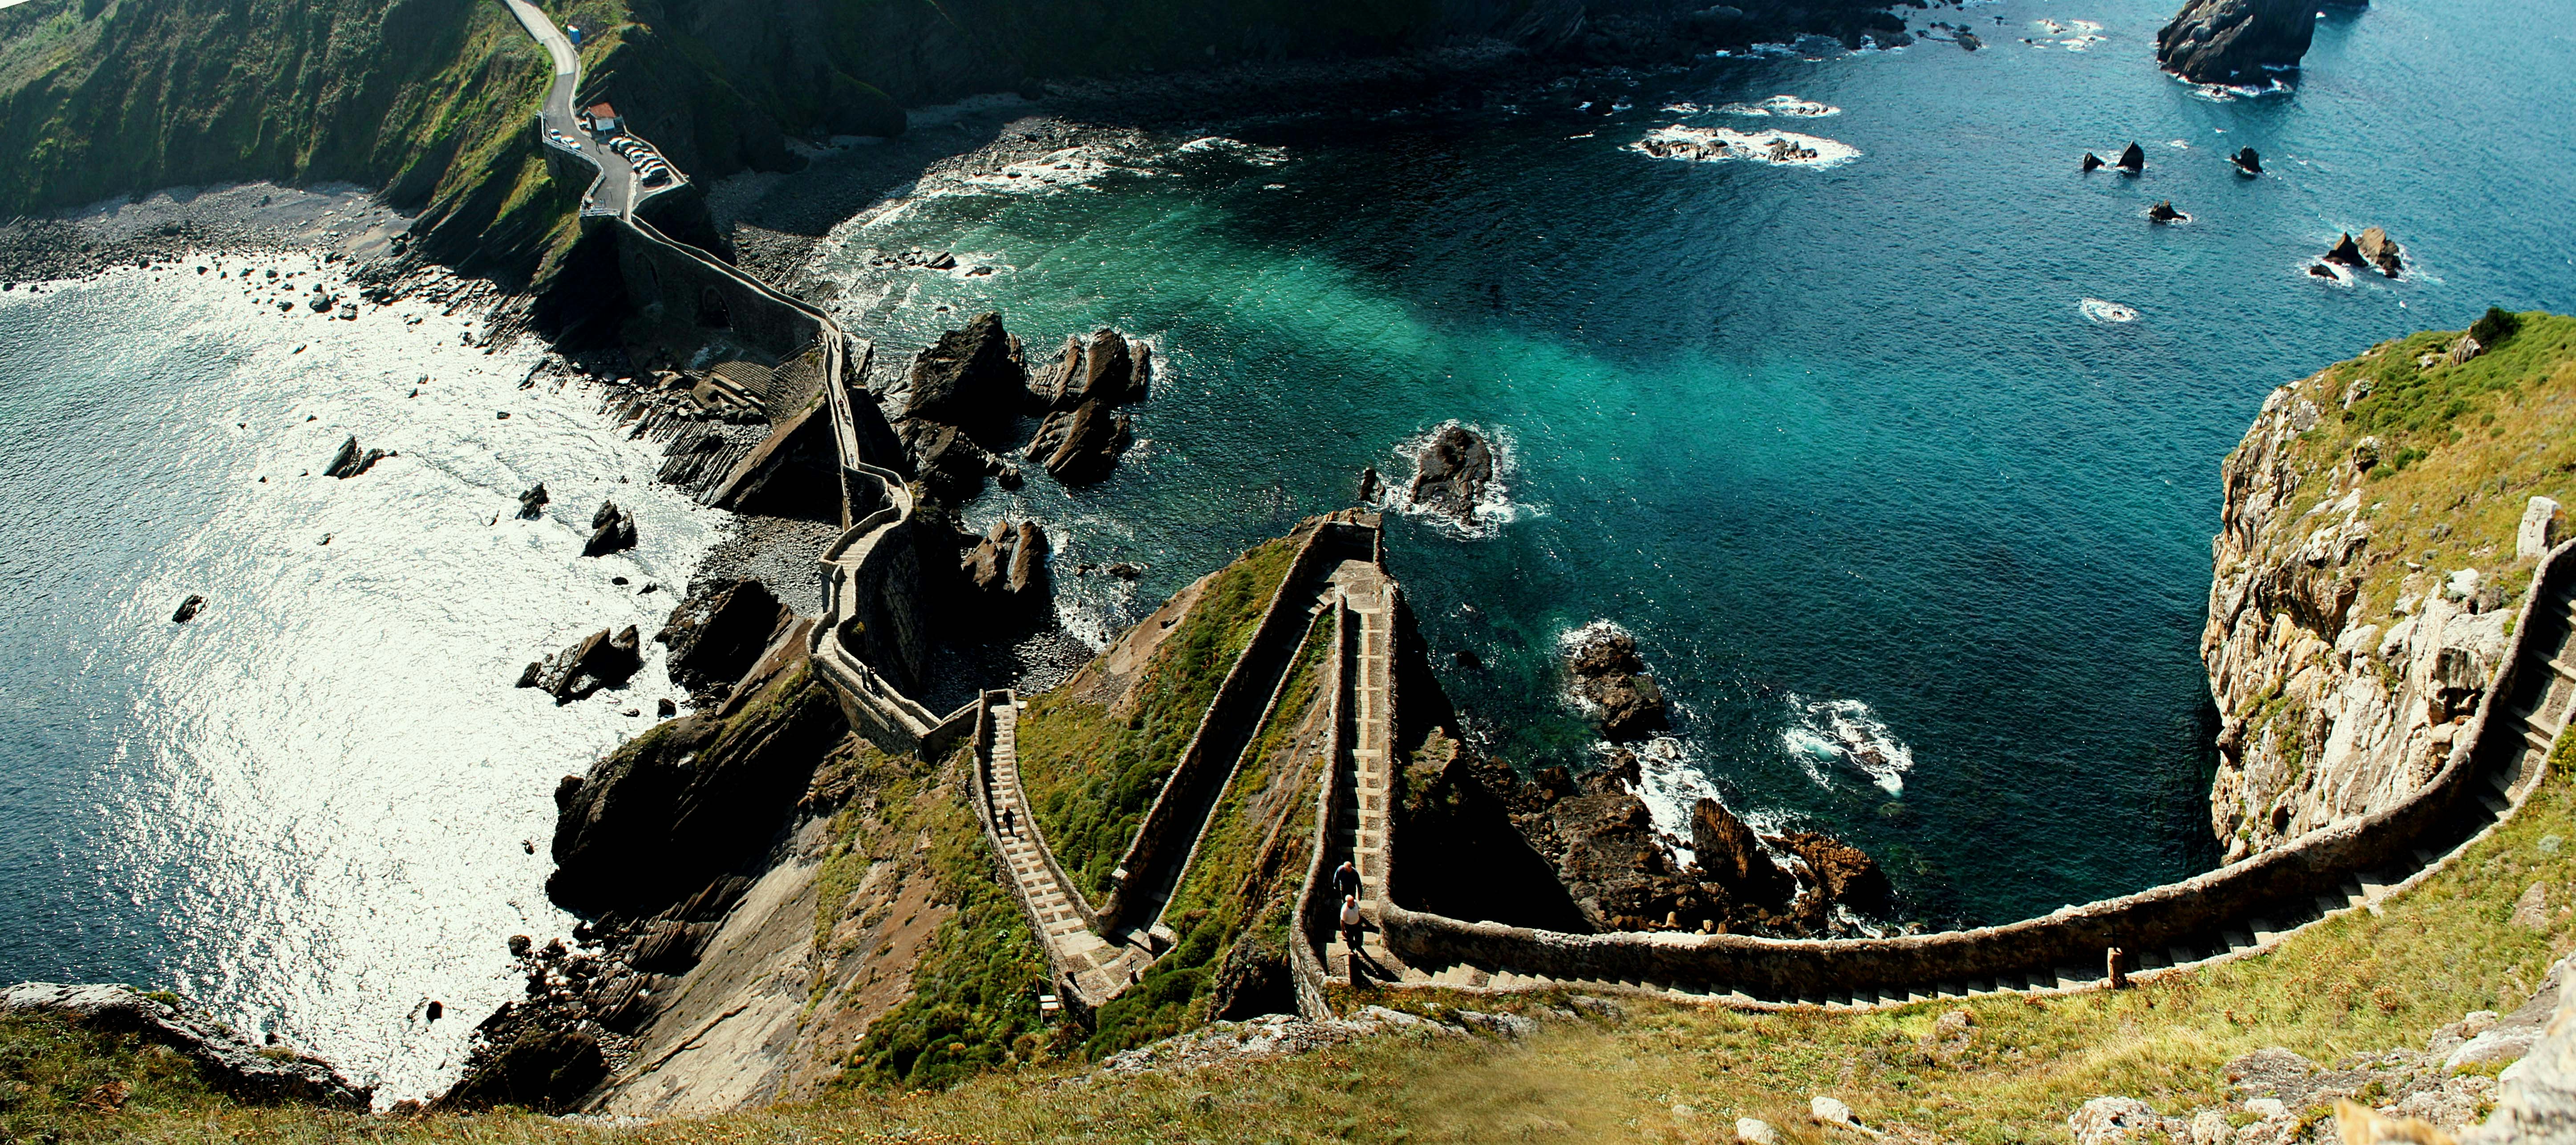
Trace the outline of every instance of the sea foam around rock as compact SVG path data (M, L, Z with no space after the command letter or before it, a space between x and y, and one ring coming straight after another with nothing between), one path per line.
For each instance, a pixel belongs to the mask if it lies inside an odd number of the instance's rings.
M1627 149L1658 158L1697 162L1747 161L1775 166L1819 169L1840 166L1862 156L1856 147L1826 138L1790 132L1741 132L1725 128L1703 128L1675 125L1656 129Z
M1832 787L1832 772L1837 765L1849 766L1866 774L1874 784L1892 795L1901 794L1905 775L1913 769L1914 761L1910 747L1897 737L1865 702L1853 699L1811 699L1792 692L1787 698L1793 723L1781 733L1782 744L1819 787Z
M1450 419L1399 442L1392 451L1398 465L1387 468L1388 473L1404 472L1402 479L1389 478L1382 487L1377 504L1382 510L1416 518L1460 539L1491 539L1511 524L1535 513L1536 508L1512 499L1510 490L1519 470L1517 444L1508 428L1488 428ZM1423 450L1445 430L1462 426L1482 438L1493 452L1493 477L1482 489L1465 520L1430 505L1416 505L1409 494Z

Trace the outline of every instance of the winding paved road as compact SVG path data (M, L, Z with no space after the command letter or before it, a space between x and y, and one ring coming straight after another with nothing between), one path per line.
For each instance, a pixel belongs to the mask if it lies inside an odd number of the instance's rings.
M688 181L674 166L672 179L658 187L642 187L628 162L581 128L575 103L582 72L579 55L561 26L529 0L500 0L530 35L547 49L555 72L542 109L546 145L580 156L600 173L586 193L581 214L625 218L651 196L675 189Z

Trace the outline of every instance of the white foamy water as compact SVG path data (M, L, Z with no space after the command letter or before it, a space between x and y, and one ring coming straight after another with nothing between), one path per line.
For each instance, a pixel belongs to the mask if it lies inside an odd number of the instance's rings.
M410 301L347 322L273 304L340 270L307 258L202 260L297 271L277 281L124 270L97 281L0 296L0 353L44 355L0 412L21 434L0 459L21 598L0 626L16 655L7 692L24 696L25 673L62 673L55 704L77 729L31 754L10 745L16 778L83 816L47 871L39 914L80 928L77 950L0 943L13 964L135 965L139 985L179 990L237 1026L323 1055L386 1102L434 1093L454 1079L476 1021L520 992L503 943L511 934L564 935L572 922L545 899L555 782L651 724L656 699L674 697L655 644L631 687L565 706L513 685L522 666L602 626L659 627L720 516L650 482L659 448L615 434L594 390L545 380L521 390L542 353L526 340L489 355L461 341L481 328L481 313ZM592 510L607 496L637 515L641 548L604 558L580 557ZM320 472L348 435L399 454L346 481ZM516 520L519 492L542 480L552 496L542 520ZM193 623L172 624L171 610L192 592L207 599ZM83 552L103 537L127 549L104 563ZM56 402L83 420L55 420Z
M1265 167L1283 165L1291 157L1284 148L1256 145L1223 136L1210 136L1192 140L1175 148L1176 154L1213 154L1235 159L1252 165Z
M1491 539L1509 525L1535 513L1535 507L1512 500L1511 487L1518 471L1517 446L1508 428L1463 425L1485 440L1493 456L1493 476L1481 491L1465 520L1427 504L1416 505L1409 490L1419 473L1419 458L1424 448L1441 433L1464 424L1453 418L1397 443L1391 452L1395 463L1382 468L1383 479L1377 504L1381 509L1428 521L1443 532L1462 539Z
M2126 323L2136 321L2140 314L2133 308L2119 303L2088 297L2079 301L2078 308L2085 317L2098 323Z
M1794 693L1787 696L1792 722L1781 734L1781 743L1819 787L1832 787L1834 769L1839 765L1857 769L1890 795L1901 794L1905 775L1914 765L1911 749L1862 701L1850 699L1812 700Z
M1782 93L1760 101L1728 104L1716 108L1718 113L1752 117L1772 117L1820 118L1842 114L1842 108Z
M1627 149L1658 158L1698 162L1746 161L1775 166L1820 169L1843 165L1862 155L1856 147L1826 138L1790 132L1741 132L1725 128L1704 128L1675 125L1654 129Z

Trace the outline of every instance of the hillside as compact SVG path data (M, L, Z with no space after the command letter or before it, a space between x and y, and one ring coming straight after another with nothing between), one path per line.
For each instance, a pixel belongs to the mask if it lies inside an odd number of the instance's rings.
M2235 860L2335 820L2389 806L2429 779L2498 663L2537 558L2517 537L2537 498L2576 504L2576 319L2536 312L2515 316L2495 312L2476 331L2428 331L2388 342L2271 393L2247 438L2226 460L2225 530L2213 541L2214 579L2203 652L2222 717L2221 766L2212 795L2213 827Z

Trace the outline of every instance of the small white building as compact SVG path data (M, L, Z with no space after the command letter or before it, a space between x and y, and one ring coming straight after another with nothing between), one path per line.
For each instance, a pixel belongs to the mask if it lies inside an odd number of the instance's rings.
M589 106L582 113L585 126L594 133L602 136L615 134L621 130L621 120L610 104L603 101Z

